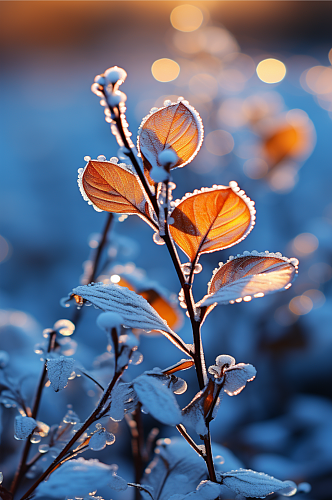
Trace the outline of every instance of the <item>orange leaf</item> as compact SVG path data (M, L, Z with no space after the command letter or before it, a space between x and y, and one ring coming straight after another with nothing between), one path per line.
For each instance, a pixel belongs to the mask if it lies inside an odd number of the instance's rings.
M149 171L153 165L161 166L158 159L158 155L166 149L170 149L176 153L178 157L178 161L174 164L172 168L184 166L194 158L201 146L203 139L203 127L201 119L196 110L185 101L171 104L165 101L165 106L153 112L145 117L142 122L139 130L138 141L138 147L143 159L144 167Z
M230 260L225 264L221 264L215 271L208 287L208 294L195 306L199 307L205 307L213 305L240 302L244 299L245 301L249 301L254 297L262 297L267 294L289 288L297 272L298 263L297 259L289 259L284 257L279 253L259 253L255 251L251 253L247 252Z
M236 183L232 182L229 186L215 186L211 188L206 188L185 196L174 209L171 215L175 222L169 228L172 237L177 244L186 254L193 263L199 254L208 253L230 247L234 245L246 237L253 228L255 216L254 203L238 188Z
M173 304L165 297L162 296L158 291L151 288L139 290L135 289L133 285L129 282L127 276L125 279L122 275L118 285L126 287L130 290L134 291L140 295L148 301L148 302L164 320L166 320L169 327L173 329L182 327L183 318L181 313L177 307Z
M300 139L298 132L293 126L289 125L282 128L277 131L272 135L266 139L263 147L272 165L276 165L286 157L289 156L298 144Z
M194 365L194 360L192 359L182 359L182 360L168 368L162 371L166 375L170 375L175 373L179 371L186 370L190 368Z
M144 195L138 176L130 171L125 164L118 164L114 161L104 161L90 160L84 170L80 170L78 182L83 198L95 207L96 211L104 211L123 214L137 214L147 222L154 227L149 212L149 207Z

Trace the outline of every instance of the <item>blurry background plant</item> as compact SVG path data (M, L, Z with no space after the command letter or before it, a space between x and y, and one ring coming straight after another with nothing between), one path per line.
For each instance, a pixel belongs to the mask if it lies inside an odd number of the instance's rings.
M256 203L257 219L255 230L236 250L240 253L248 247L260 249L262 245L301 258L300 276L287 294L277 294L261 300L218 309L206 321L205 332L215 332L203 338L208 359L217 349L256 365L258 373L255 383L238 398L227 399L228 411L220 412L211 426L214 440L227 445L250 467L270 473L281 479L308 480L313 484L312 499L329 498L332 456L329 444L332 432L332 409L330 384L332 340L331 332L332 222L330 151L332 84L330 61L331 42L329 21L332 8L329 2L193 2L183 5L178 2L0 2L2 60L1 125L2 160L0 253L1 265L0 349L9 352L14 377L39 374L39 357L30 356L35 344L40 342L42 329L64 315L58 300L77 284L82 262L87 258L86 238L90 232L89 246L94 250L102 217L84 203L75 187L77 168L84 166L84 155L114 157L114 146L94 99L87 91L94 75L114 62L130 70L131 78L127 81L128 115L132 132L152 106L161 106L164 100L184 95L203 117L206 137L200 155L189 166L185 176L175 173L179 196L201 185L226 184L234 178ZM136 218L120 218L115 229L118 235L109 249L109 269L100 279L126 279L137 291L152 290L148 280L161 282L165 288L178 293L178 285L167 258L153 259L154 252L164 252L153 244L149 229ZM77 341L77 355L84 365L105 350L105 339L89 333L95 330L95 314L85 314L85 324L67 347L70 356ZM66 401L46 389L40 415L41 421L61 421L69 401L83 419L88 412L69 384L65 392ZM0 433L6 456L1 451L1 471L15 470L20 446L8 431ZM161 338L143 338L141 348L145 355L141 370L160 364L155 349ZM125 429L117 429L129 446L112 446L120 467L130 475L129 444ZM201 258L205 270L195 279L203 288L215 265L215 259L208 255ZM173 364L173 348L164 340L162 365ZM137 268L146 269L146 289L138 290L136 282ZM2 427L12 429L13 409L2 413ZM86 387L93 406L97 394L92 386ZM270 59L279 60L268 69L260 62ZM97 360L96 371L105 369L106 359ZM26 379L24 390L31 393L33 378ZM142 252L142 240L151 245ZM181 336L190 335L184 326Z

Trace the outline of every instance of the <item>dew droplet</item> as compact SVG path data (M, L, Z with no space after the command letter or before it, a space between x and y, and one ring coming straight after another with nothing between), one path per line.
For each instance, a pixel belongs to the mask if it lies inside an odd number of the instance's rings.
M194 274L199 274L202 270L203 268L201 264L199 263L197 263L194 268Z
M102 161L106 161L106 157L103 155L99 155L98 157L97 155L97 160Z
M106 441L106 445L112 445L115 441L116 439L114 434L107 432L106 431L107 436Z
M184 275L189 275L191 271L191 264L189 261L188 263L182 264L181 267L182 270Z
M31 444L32 443L39 443L41 440L41 436L39 434L33 433L30 439Z
M48 452L50 448L48 444L41 444L43 445L39 445L38 449L39 453L42 453L43 454Z
M74 425L79 422L79 418L76 413L69 409L69 410L64 417L63 420L64 423L69 423L73 425Z
M153 235L153 241L158 245L164 245L165 243L163 239L158 232L155 232Z
M91 158L90 156L84 156L84 161L88 162L92 159Z
M96 429L102 429L102 424L98 423L95 425Z
M132 353L131 357L129 362L134 365L139 365L143 360L143 355L138 351L136 351Z

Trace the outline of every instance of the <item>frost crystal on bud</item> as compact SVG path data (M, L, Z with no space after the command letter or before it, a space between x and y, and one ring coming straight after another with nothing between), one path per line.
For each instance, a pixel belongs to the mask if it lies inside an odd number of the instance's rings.
M174 166L177 162L179 158L175 151L171 149L165 149L158 154L158 159L160 164L165 167L167 166L170 167Z
M126 80L127 74L125 70L116 66L115 66L106 70L104 74L105 78L111 83L114 84L121 80L121 84L122 83Z

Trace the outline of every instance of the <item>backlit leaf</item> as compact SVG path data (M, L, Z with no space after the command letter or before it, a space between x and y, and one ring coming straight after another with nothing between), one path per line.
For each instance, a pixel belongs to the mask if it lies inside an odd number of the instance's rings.
M151 225L151 219L149 215L149 207L144 195L138 176L134 173L124 164L118 164L116 158L112 158L111 161L106 161L90 160L87 164L84 170L80 168L78 182L82 196L90 204L98 211L104 211L123 214L136 214Z
M171 215L175 222L170 226L171 236L177 244L186 254L193 263L199 254L212 252L233 246L247 236L252 229L255 217L254 203L238 188L236 183L232 182L229 186L215 186L197 191L184 197L174 209Z
M121 276L118 285L126 287L134 291L146 299L149 303L167 323L171 329L178 329L182 326L183 320L183 316L176 303L172 303L167 297L162 295L157 289L152 288L144 288L135 291L134 285L130 282L129 283L130 278Z
M164 150L170 149L176 153L178 160L171 168L182 167L192 160L200 148L203 140L203 127L201 119L196 110L185 101L181 101L172 104L165 101L165 106L155 111L145 117L142 122L139 130L138 143L138 147L143 159L144 166L148 171L154 166L161 166L158 156Z
M72 296L78 295L95 306L105 311L115 312L121 315L124 321L123 325L132 328L137 328L145 330L156 330L160 331L173 343L185 353L189 355L189 350L180 337L176 334L143 297L128 289L115 284L109 284L98 283L94 284L79 286L74 289Z
M284 257L279 253L259 253L255 251L251 253L247 252L230 260L225 264L221 263L220 267L216 269L208 287L208 293L196 306L198 307L237 302L241 302L242 300L249 301L253 298L257 297L261 297L267 294L289 288L297 272L298 263L297 259L289 259Z
M263 498L275 492L287 492L287 497L296 494L296 485L290 481L281 481L264 473L260 473L249 469L239 469L217 475L217 479L222 481L222 483L235 492L240 495L251 498Z

